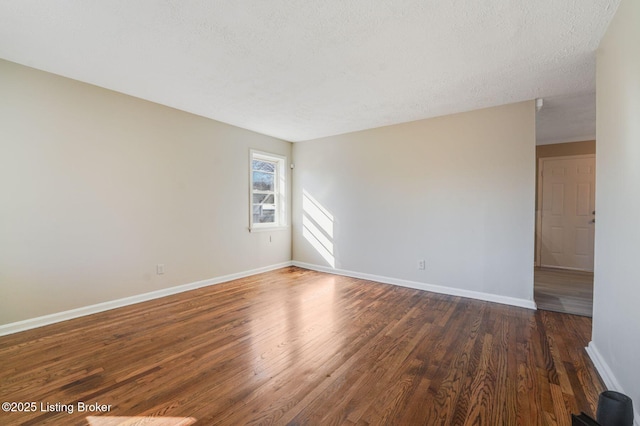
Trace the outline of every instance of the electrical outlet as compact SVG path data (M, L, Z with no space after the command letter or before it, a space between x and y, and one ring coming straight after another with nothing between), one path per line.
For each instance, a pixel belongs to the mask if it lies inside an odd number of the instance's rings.
M422 260L418 260L418 269L421 270L425 270L426 266L426 263L424 259L420 259Z
M158 275L164 274L164 264L157 264L156 270Z

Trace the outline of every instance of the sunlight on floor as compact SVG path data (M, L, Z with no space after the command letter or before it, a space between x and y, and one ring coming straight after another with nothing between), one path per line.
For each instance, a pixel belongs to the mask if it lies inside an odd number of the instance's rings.
M172 426L187 426L193 424L198 420L192 417L161 417L139 416L87 416L87 420L90 426Z
M313 363L318 355L318 349L322 348L323 353L337 353L344 345L344 339L337 331L342 329L342 324L336 321L335 303L336 291L336 277L330 276L309 287L305 287L289 303L270 301L268 310L261 309L262 314L250 321L251 331L251 359L247 361L251 366L250 376L257 386L263 386L270 389L291 375L306 375L303 371L297 370L294 366L307 363ZM262 391L244 396L244 401L249 403L260 396ZM280 337L274 340L274 335Z

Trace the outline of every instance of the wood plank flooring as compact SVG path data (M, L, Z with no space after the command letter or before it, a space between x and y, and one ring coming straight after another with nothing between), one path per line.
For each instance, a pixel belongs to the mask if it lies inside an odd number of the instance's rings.
M556 312L567 313L591 317L593 308L593 272L576 271L552 268L534 268L534 296L538 309L548 310Z
M79 424L224 425L256 424L327 425L570 425L570 414L582 411L594 416L599 393L605 389L584 350L590 338L591 318L526 309L425 292L291 267L0 338L0 401L37 402L35 412L0 412L1 425ZM112 405L108 413L78 412L77 403ZM73 413L46 409L56 404L74 407Z

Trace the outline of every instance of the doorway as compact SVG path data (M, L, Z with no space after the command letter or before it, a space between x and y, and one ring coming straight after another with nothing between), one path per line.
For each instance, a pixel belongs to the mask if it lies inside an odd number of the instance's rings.
M588 316L592 316L593 286L593 256L595 221L595 141L592 141L593 152L568 156L566 151L587 150L584 142L537 147L538 160L537 187L536 255L534 274L534 298L539 309Z

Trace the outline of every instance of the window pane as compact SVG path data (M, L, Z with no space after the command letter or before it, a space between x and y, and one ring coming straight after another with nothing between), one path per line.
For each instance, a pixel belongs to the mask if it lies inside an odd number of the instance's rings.
M268 215L254 215L253 218L253 223L274 223L275 221L275 216L272 214Z
M274 194L255 194L254 192L253 197L253 203L256 204L273 204L274 202Z
M258 171L253 171L253 189L255 190L274 191L274 187L275 175L271 173L260 172Z
M260 223L274 223L275 221L275 212L276 211L273 210L269 211L263 211L263 213L260 217L259 219Z
M253 160L253 170L260 171L270 172L273 173L275 172L276 164L272 162L263 161L259 160Z
M253 223L275 223L275 208L270 208L272 209L265 208L265 205L253 205Z

